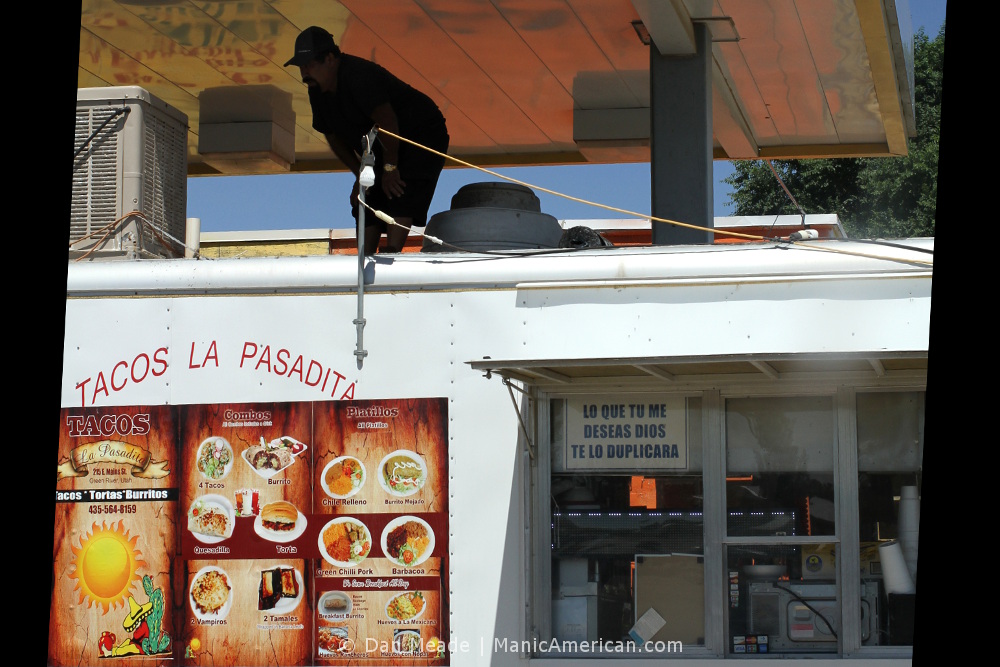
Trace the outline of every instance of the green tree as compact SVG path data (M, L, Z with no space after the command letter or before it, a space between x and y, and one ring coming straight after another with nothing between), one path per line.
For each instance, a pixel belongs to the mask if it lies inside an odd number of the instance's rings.
M849 237L858 238L892 238L933 236L936 206L945 28L943 23L937 37L931 41L921 28L914 37L914 97L917 135L909 141L907 156L887 158L843 158L787 161L773 160L771 164L803 210L809 213L837 213ZM762 161L735 161L735 172L723 181L734 188L730 198L735 215L800 214L798 210L781 187L767 163Z

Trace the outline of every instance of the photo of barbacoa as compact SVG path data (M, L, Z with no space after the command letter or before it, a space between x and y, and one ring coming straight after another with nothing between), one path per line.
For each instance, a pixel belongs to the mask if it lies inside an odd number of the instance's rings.
M428 529L425 523L415 520L409 520L392 529L386 536L386 556L402 565L409 565L422 560L430 541Z

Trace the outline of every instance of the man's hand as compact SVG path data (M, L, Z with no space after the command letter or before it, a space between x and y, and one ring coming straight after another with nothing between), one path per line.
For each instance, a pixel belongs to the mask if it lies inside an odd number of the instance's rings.
M401 178L399 168L389 172L383 171L381 178L381 184L383 191L389 199L403 195L406 184Z

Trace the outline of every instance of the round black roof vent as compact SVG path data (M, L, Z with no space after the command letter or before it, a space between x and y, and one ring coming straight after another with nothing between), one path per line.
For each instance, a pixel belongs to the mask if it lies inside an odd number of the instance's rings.
M563 231L555 217L540 212L540 201L530 188L508 182L485 182L465 185L453 196L450 210L434 214L425 227L426 234L439 238L450 246L442 246L424 239L422 252L457 252L456 247L462 251L505 250L557 248Z

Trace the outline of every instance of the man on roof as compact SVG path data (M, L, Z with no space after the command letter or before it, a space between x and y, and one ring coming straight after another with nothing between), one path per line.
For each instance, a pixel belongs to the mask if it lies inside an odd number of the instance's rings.
M365 213L364 245L367 252L374 252L384 231L387 245L379 252L401 252L411 226L425 227L428 210L444 163L449 141L445 118L433 100L373 62L341 52L330 33L321 27L311 26L296 38L294 55L284 65L298 65L303 82L307 85L313 114L313 127L324 135L336 156L358 177L368 132L375 126L437 151L439 155L379 131L374 149L376 182L365 192L368 205L389 215L401 226L388 225L368 209ZM356 179L351 196L352 212L357 224L359 183Z

